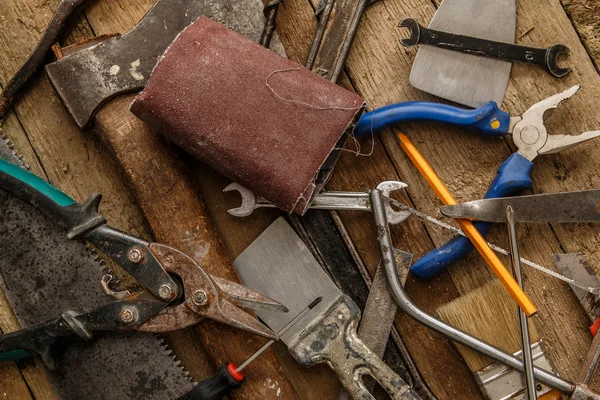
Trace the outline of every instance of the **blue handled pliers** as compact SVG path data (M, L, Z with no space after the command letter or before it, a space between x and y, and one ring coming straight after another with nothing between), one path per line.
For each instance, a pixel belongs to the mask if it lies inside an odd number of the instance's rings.
M475 110L466 110L441 104L425 102L411 102L389 105L363 115L354 132L354 136L367 136L378 132L385 128L404 122L419 120L444 122L476 130L487 136L505 136L511 132L518 151L510 156L500 167L487 193L484 198L506 197L521 189L532 189L530 172L533 165L532 161L539 155L556 153L599 136L600 131L586 132L578 136L562 135L549 135L544 125L544 114L548 111L556 108L579 90L579 86L575 86L567 90L537 103L527 110L522 116L514 117L499 109L495 102L491 102ZM437 249L432 250L414 263L410 271L421 278L429 278L442 271L455 262L466 257L473 247L467 238L459 236ZM484 236L490 230L492 223L474 223Z

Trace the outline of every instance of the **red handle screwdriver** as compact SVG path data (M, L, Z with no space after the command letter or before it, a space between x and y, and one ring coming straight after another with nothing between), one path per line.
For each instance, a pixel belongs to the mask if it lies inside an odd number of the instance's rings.
M274 343L276 340L270 340L238 367L232 363L227 364L223 363L213 377L201 382L190 391L177 400L221 400L228 394L241 386L244 379L244 375L242 370ZM321 301L323 297L318 297L277 333L278 338L303 317Z

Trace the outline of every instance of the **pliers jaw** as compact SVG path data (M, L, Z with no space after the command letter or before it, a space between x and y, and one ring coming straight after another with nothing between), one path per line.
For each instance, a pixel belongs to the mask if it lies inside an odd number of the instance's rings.
M140 325L136 330L151 332L167 332L181 329L194 325L204 318L208 318L268 338L275 339L276 335L268 328L251 315L239 309L236 305L248 308L287 312L287 308L281 304L257 292L236 283L219 278L212 277L190 257L176 249L162 244L152 243L149 247L151 252L167 272L180 278L183 285L184 298L180 302L176 301Z
M541 101L535 104L526 111L523 116L511 119L511 127L513 135L513 140L518 149L518 153L530 161L532 161L539 155L556 153L597 137L600 136L600 131L586 132L578 136L564 135L552 135L548 134L544 122L547 117L547 112L557 108L565 101L571 97L579 90L580 86L576 85L565 91L552 96Z

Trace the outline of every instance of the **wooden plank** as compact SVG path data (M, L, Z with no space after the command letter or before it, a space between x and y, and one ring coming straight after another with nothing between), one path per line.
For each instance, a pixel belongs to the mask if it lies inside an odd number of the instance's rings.
M600 28L600 5L597 1L589 0L561 0L563 6L579 35L597 69L600 70L600 37L597 32Z

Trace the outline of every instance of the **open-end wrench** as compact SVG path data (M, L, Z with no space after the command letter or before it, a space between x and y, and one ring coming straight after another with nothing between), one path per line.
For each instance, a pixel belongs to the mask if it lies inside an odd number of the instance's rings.
M314 197L309 208L313 209L330 210L346 210L371 211L370 197L368 192L343 192L322 192ZM258 208L275 208L276 206L237 183L233 182L224 188L222 192L238 191L242 198L242 203L240 207L231 209L227 211L230 215L237 217L245 217L251 215L254 210ZM389 195L393 191L408 187L405 183L397 181L384 181L376 187L383 194L386 207L387 218L390 224L397 224L403 222L412 214L408 211L398 211L392 208L389 201Z
M562 77L568 74L572 69L559 67L557 61L560 54L566 54L570 52L569 48L558 43L546 49L528 47L482 39L425 28L410 17L399 22L399 26L410 30L410 38L402 39L401 43L405 46L410 47L418 45L428 45L450 50L481 56L516 62L521 62L540 66L556 77Z

